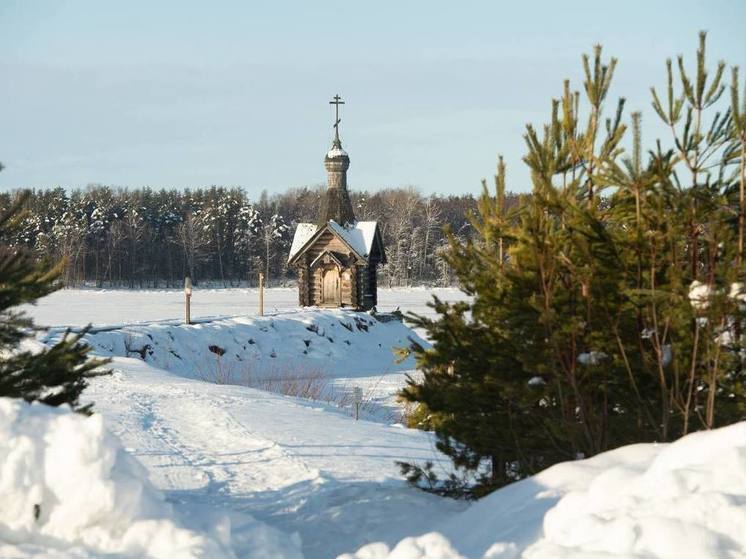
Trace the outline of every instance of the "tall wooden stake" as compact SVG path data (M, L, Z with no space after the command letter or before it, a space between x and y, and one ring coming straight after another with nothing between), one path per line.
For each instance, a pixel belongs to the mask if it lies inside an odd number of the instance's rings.
M191 278L187 276L185 279L184 287L185 297L185 324L191 324L190 309L190 304L192 293L192 285Z
M359 414L360 404L362 403L363 395L362 388L358 386L353 388L353 397L355 405L355 420L359 420Z
M264 315L264 274L260 272L259 275L259 315L262 316Z

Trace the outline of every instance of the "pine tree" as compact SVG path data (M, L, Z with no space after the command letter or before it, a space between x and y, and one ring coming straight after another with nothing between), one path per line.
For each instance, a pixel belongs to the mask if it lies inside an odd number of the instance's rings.
M738 223L739 237L738 245L739 265L744 259L746 228L746 86L741 94L739 90L739 67L732 67L731 100L731 107L732 121L731 138L734 143L730 153L731 157L738 160L738 168L737 177L739 197ZM739 104L739 97L743 95Z
M726 195L732 190L729 116L716 115L708 133L701 132L703 114L720 94L720 69L707 88L703 38L697 56L696 90L686 94L688 79L681 63L684 94L680 105L671 92L674 130L683 106L687 109L681 138L673 139L680 153L659 149L642 162L639 114L632 115L633 143L631 157L623 157L623 99L609 119L602 116L616 62L603 63L599 46L592 57L583 57L585 97L565 84L562 97L552 102L551 121L539 132L529 125L525 138L533 191L517 207L506 212L504 167L499 163L494 195L484 185L477 212L470 220L477 235L463 244L451 232L448 259L472 303L433 303L438 318L413 317L413 325L426 329L433 348L412 347L424 379L410 380L403 398L420 406L416 418L436 432L438 448L453 460L455 471L448 480L438 480L429 465L402 464L408 479L436 492L474 497L556 462L591 455L632 442L667 441L697 429L716 427L742 418L746 410L741 335L745 309L735 220ZM691 172L692 184L680 185L677 164Z
M22 248L8 246L7 241L23 218L22 207L26 199L22 196L0 219L0 352L3 356L0 360L0 397L22 398L27 401L37 401L53 406L68 404L82 413L89 411L91 406L79 406L79 397L87 385L87 378L104 373L99 369L106 361L88 358L89 347L81 341L87 330L75 335L67 334L51 348L38 352L21 349L23 341L32 337L35 328L32 321L16 308L20 305L31 303L59 288L58 280L64 266L60 264L50 269L35 262L31 254Z

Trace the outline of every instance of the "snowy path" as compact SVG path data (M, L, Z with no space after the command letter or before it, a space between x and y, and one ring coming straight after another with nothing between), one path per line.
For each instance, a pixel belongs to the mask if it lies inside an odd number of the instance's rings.
M287 533L300 534L307 559L332 557L371 541L385 541L393 544L406 535L423 532L463 506L412 490L402 482L394 461L434 459L431 439L421 432L364 421L356 422L343 411L331 407L236 386L216 385L177 377L135 359L116 358L112 377L96 379L87 394L128 448L147 467L155 484L166 492L174 503L245 512Z
M426 532L465 506L411 489L402 479L395 461L422 461L438 459L429 434L386 423L397 412L393 396L405 377L400 373L383 376L390 368L381 364L377 374L354 379L336 378L333 383L344 391L359 384L374 402L378 412L362 414L379 421L354 421L348 410L243 387L208 383L179 376L134 358L114 357L112 376L95 379L85 394L127 448L146 466L152 480L184 514L203 509L226 513L247 513L292 537L298 533L307 559L325 559L354 550L368 542L383 541L392 545L405 536ZM37 306L25 308L39 325L71 326L178 321L183 312L183 293L176 291L63 290L40 300ZM192 302L192 317L256 313L256 290L229 289L225 290L196 290ZM380 290L380 309L427 313L426 303L434 293L444 299L460 299L464 295L453 289ZM265 307L270 313L291 311L296 305L297 290L277 288L266 291ZM246 527L233 515L232 541L258 537L255 527Z

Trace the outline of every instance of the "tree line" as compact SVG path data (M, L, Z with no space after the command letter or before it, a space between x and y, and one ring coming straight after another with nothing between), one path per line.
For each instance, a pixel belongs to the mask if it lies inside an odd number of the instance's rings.
M207 282L224 286L256 285L259 272L264 273L269 285L284 285L295 277L286 265L296 223L316 221L325 187L303 187L272 195L265 192L256 200L251 200L244 189L216 187L188 190L139 188L125 189L92 184L84 189L70 191L60 188L0 193L0 210L6 210L22 198L24 211L10 238L4 239L11 247L28 249L44 262L65 262L61 280L66 286L94 285L98 287L179 288L187 275L197 284ZM388 188L373 192L361 191L350 193L358 220L379 220L389 261L380 270L379 285L402 286L415 284L452 285L456 278L443 255L447 243L444 233L445 226L461 239L468 239L473 231L467 216L476 208L477 201L472 195L452 196L425 196L413 188Z

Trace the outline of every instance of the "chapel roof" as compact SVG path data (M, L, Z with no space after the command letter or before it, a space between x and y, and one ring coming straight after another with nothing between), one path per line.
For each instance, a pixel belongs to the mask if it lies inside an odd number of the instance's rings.
M306 247L311 239L325 226L344 241L358 256L367 260L372 250L378 225L377 221L358 221L351 225L342 226L330 219L325 225L320 226L313 223L298 223L289 256L289 262Z

